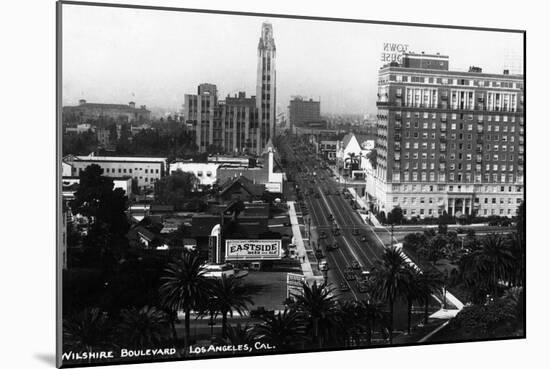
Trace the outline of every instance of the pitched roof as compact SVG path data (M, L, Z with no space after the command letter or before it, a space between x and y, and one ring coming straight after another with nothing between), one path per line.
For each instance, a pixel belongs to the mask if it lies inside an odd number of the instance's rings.
M349 133L345 135L342 140L343 146L344 148L347 147L350 142L355 135L353 133Z

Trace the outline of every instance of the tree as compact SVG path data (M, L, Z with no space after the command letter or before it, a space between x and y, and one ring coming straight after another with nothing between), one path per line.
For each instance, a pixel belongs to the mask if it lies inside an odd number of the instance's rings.
M175 261L169 263L164 275L161 279L162 284L160 288L161 303L170 311L176 314L178 311L183 310L185 314L185 328L184 345L188 347L190 336L190 316L191 310L199 308L204 305L210 295L211 288L210 282L204 275L205 271L202 262L195 253L187 252L183 252L181 257Z
M140 309L134 307L120 311L121 321L117 328L117 333L127 347L138 349L148 348L157 346L162 343L168 330L168 324L169 322L165 313L155 307L145 306Z
M456 331L461 339L500 338L513 336L522 334L524 329L522 311L523 307L522 288L513 289L502 297L491 301L485 304L474 305L468 306L461 310L450 322L450 328Z
M238 323L234 326L227 324L227 332L226 337L220 341L233 345L247 345L252 348L256 340L256 336L254 328L246 324L244 326Z
M397 224L401 224L403 221L403 212L400 206L396 206L388 213L387 218L387 222L392 225Z
M122 189L114 189L114 183L112 178L103 176L103 169L94 163L84 169L80 174L80 182L74 198L70 203L73 213L83 215L89 218L93 224L84 242L85 248L89 254L87 260L96 260L103 268L108 264L107 260L112 261L118 261L123 257L127 246L127 240L125 236L129 228L129 224L125 212L127 208L127 198Z
M418 270L408 265L407 272L407 277L405 282L404 289L403 293L407 303L407 332L410 336L411 331L412 313L413 303L421 298L422 293L420 289L420 278L421 272Z
M112 329L106 315L98 308L85 308L84 310L68 318L63 320L63 342L64 350L87 351L94 351L104 349L112 345L111 336Z
M437 234L436 236L430 239L424 244L419 246L419 254L422 258L435 264L439 259L443 258L445 248L447 244L447 238L441 234Z
M327 287L326 283L318 284L315 281L311 286L306 283L302 283L303 294L298 295L294 295L295 301L294 307L306 317L308 331L311 335L319 348L323 347L326 341L337 338L338 326L338 308L336 298L331 288Z
M280 311L274 315L264 315L261 317L262 323L255 326L254 331L258 340L265 341L274 346L278 351L295 350L304 343L306 328L304 320L304 316L294 309L286 309L282 312Z
M486 294L492 294L494 298L498 297L501 282L513 280L514 256L509 247L502 236L495 234L490 234L483 239L480 245L460 259L459 268L460 277L466 287L469 291L475 303L483 303L485 298Z
M185 202L189 200L190 195L194 190L198 183L198 180L193 173L178 170L170 175L162 178L155 184L155 199L158 203L172 205L179 210L183 208Z
M241 283L237 278L222 276L222 278L214 280L212 288L212 292L215 299L214 305L221 314L222 318L222 336L227 337L227 317L229 314L232 318L234 310L242 316L248 311L248 304L253 305L253 302L250 297L249 292Z
M404 253L395 247L390 247L385 250L381 257L376 263L373 269L370 277L373 282L374 290L373 295L381 300L387 302L389 310L389 334L390 344L393 343L393 332L394 306L397 299L405 294L408 275L408 265L405 260Z
M367 157L373 169L376 169L377 167L377 151L376 149L372 149L368 154L367 152Z
M424 304L424 324L428 324L428 312L430 299L432 298L432 295L439 292L443 286L443 279L441 275L437 270L429 269L424 271L414 270L413 273L415 273L414 280L416 284L416 288L418 293L417 298L419 302Z

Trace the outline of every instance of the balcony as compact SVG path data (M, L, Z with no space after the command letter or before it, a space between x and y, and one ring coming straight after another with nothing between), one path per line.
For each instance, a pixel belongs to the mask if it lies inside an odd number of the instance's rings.
M448 100L448 95L441 95L441 100Z
M386 107L390 106L390 102L388 101L377 101L376 103L377 107Z
M447 142L447 138L443 136L442 135L439 139L439 140L441 143L445 143Z
M401 131L402 127L401 124L396 123L394 127L394 130L397 131Z
M401 148L400 146L394 146L394 151L400 152Z
M440 119L441 122L447 122L447 117L443 117L443 115Z

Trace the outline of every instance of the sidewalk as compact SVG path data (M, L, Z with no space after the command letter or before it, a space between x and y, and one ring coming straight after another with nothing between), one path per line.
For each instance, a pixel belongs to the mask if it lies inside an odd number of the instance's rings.
M358 195L353 187L346 188L354 198L361 209L369 209L369 207L367 203L364 198ZM373 216L371 212L369 210L369 215L367 215L359 213L359 214L367 224L367 218L374 226L375 227L382 227L381 223L380 223L376 217L377 216Z
M300 230L300 225L298 221L296 212L294 204L294 201L288 201L289 213L290 222L294 238L295 243L298 253L300 260L302 272L305 277L307 281L313 280L317 280L319 277L314 271L311 265L305 243Z

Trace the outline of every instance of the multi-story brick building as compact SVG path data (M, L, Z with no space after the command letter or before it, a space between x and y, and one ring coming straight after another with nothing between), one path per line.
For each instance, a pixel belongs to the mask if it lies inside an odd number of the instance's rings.
M418 216L438 216L445 212L454 215L468 214L481 216L498 215L513 216L524 197L524 163L525 157L524 134L524 75L511 75L506 70L501 74L482 73L481 68L472 67L466 72L448 70L449 61L447 55L404 54L402 64L392 63L384 66L379 70L378 93L377 137L375 147L377 151L377 166L374 176L374 193L370 193L378 210L387 212L399 204L407 217Z
M291 127L298 126L308 125L308 123L317 123L321 121L320 108L320 101L315 101L312 99L307 100L300 97L294 97L290 102L288 109L289 109L289 121Z
M272 27L270 23L263 23L261 36L258 47L258 60L256 96L247 97L243 91L233 97L229 96L223 101L218 101L216 84L199 84L197 95L185 94L184 113L186 119L187 127L194 133L196 145L201 152L208 151L211 146L214 151L235 152L249 152L258 155L263 151L270 139L275 133L276 80L275 69L275 46Z
M80 122L85 122L90 120L107 119L121 120L129 122L148 122L151 118L151 112L147 110L145 105L142 105L137 109L134 101L128 103L128 105L120 104L90 103L83 99L82 98L77 106L63 106L63 121L71 123Z

